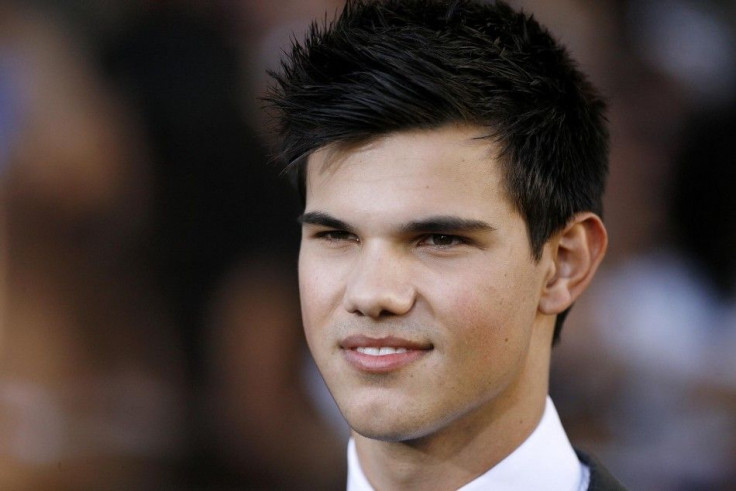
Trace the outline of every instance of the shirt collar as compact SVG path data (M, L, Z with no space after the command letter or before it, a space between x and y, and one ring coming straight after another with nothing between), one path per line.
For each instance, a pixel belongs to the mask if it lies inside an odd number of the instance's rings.
M515 491L521 489L543 489L553 491L581 491L587 489L589 478L589 469L579 461L566 435L551 399L547 397L544 413L537 427L521 445L503 460L484 474L462 487L459 491L477 491L491 489L502 491ZM351 437L348 446L348 476L347 491L374 491L363 472L358 459L354 441Z

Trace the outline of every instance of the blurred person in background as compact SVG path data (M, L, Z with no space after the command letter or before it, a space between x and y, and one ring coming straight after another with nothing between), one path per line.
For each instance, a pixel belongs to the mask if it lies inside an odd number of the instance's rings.
M3 489L152 489L170 480L181 434L179 352L158 298L151 286L140 251L140 239L145 228L149 187L145 153L130 115L119 103L94 68L89 54L61 24L27 5L5 2L0 9L0 69L3 95L2 202L7 223L2 238L7 257L2 304L3 331L0 352L0 484Z
M263 0L248 1L230 0L220 0L220 4L227 13L223 27L233 41L238 43L240 49L241 95L241 105L252 127L259 129L259 137L270 143L274 132L266 131L267 125L271 122L262 107L261 97L265 95L269 79L266 71L278 68L281 53L290 45L292 39L301 37L305 33L312 19L332 15L342 7L344 0L279 0L275 1Z
M736 182L736 162L732 154L731 144L736 133L736 111L732 108L724 111L711 111L695 116L683 131L678 153L674 161L672 185L669 189L669 245L631 257L614 268L604 271L600 282L592 291L592 316L587 320L601 341L601 350L609 361L609 388L616 387L609 411L602 413L612 436L602 444L603 451L626 476L627 481L637 488L659 490L682 489L730 489L736 479L736 365L733 353L736 349L736 263L733 252L736 247L736 202L731 188Z
M572 434L604 456L613 472L637 489L731 489L733 445L736 432L727 379L734 373L728 357L712 343L730 344L727 327L712 337L713 315L722 317L724 293L714 294L713 279L693 265L706 249L683 248L682 222L684 208L704 224L712 223L694 195L699 192L722 205L720 234L734 222L724 211L733 208L721 187L734 180L723 171L733 163L713 164L707 146L720 147L732 132L722 109L733 105L736 67L734 25L736 2L729 1L649 1L617 2L606 21L615 26L609 57L607 90L611 97L612 147L612 170L606 201L606 219L614 237L608 258L600 273L601 279L570 315L569 335L560 346L553 367L552 392L559 395L562 420L570 425ZM687 158L702 171L697 192L692 179L683 179L683 144L695 149L693 127L703 126L713 137ZM721 369L718 383L699 360L707 358ZM689 237L704 244L724 243L728 232L714 241L692 232ZM720 394L720 401L694 396L700 389ZM690 200L675 196L673 189L691 189Z
M295 276L288 266L295 261L297 240L296 201L274 166L269 166L263 144L246 120L242 102L241 53L249 51L230 36L226 21L238 4L210 5L199 2L174 2L149 6L128 20L111 40L104 56L107 71L132 108L138 109L153 156L153 224L150 244L158 278L185 349L190 410L188 427L191 439L184 466L183 482L200 487L331 489L342 486L342 443L337 433L314 408L302 377L305 366L304 345L299 326Z
M3 200L8 210L8 287L3 314L5 324L0 382L0 486L11 489L159 489L163 487L329 489L342 487L342 443L336 431L314 410L303 379L304 361L293 275L282 266L292 260L297 230L287 199L278 200L282 182L267 162L261 142L246 124L241 109L237 47L225 39L224 9L195 2L107 4L116 17L102 7L80 17L71 3L33 7L3 3L1 37L3 80L3 128L13 129L12 155L4 155ZM70 25L87 36L69 36Z

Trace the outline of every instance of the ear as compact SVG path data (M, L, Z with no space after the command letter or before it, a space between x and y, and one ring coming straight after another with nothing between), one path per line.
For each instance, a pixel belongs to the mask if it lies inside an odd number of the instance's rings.
M608 242L607 233L600 217L590 212L576 214L562 231L555 235L553 239L549 241L547 247L551 248L552 265L540 300L539 309L541 313L553 315L559 314L567 309L580 295L587 288L604 256Z

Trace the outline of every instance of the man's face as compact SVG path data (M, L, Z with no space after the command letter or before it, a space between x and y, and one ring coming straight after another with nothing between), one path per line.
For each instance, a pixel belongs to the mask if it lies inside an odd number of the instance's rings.
M533 261L524 220L505 196L493 146L478 127L448 126L435 130L399 132L350 148L319 150L310 157L307 170L306 203L299 266L302 311L307 341L317 364L335 400L352 428L363 436L381 440L402 441L427 436L447 428L470 429L475 422L486 421L546 394L546 361L536 359L535 345L549 349L553 319L538 313L539 298L550 275L550 255L546 247L541 262Z

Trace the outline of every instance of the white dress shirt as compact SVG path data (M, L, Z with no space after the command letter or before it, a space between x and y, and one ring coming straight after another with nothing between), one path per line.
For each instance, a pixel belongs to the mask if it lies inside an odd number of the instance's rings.
M460 488L460 491L479 491L483 490L506 491L531 490L556 491L584 491L588 488L590 473L589 468L579 461L567 437L551 399L547 397L545 409L539 424L529 437L513 452L487 472ZM350 439L348 446L348 474L347 491L374 491L360 467L354 440Z

